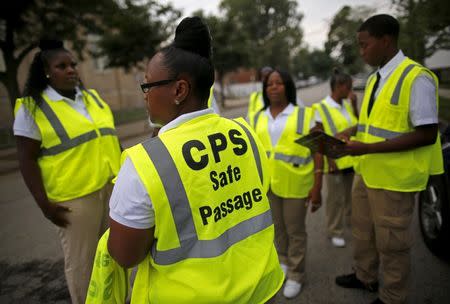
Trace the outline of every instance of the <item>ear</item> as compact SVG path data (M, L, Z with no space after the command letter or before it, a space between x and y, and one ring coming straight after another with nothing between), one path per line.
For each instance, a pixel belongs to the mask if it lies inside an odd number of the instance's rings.
M179 101L181 103L186 99L190 92L191 88L190 84L187 80L183 79L181 79L176 81L175 94L175 100Z

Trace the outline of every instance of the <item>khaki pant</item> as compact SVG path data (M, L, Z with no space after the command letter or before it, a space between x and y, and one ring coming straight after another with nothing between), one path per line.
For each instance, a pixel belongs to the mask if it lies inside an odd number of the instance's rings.
M305 223L307 208L305 207L306 199L288 199L277 196L269 190L268 196L271 206L275 230L275 242L279 257L281 263L288 266L287 278L298 282L303 283L305 279L305 266L307 239L307 235L305 227Z
M410 228L414 209L414 197L415 193L390 191L381 189L371 189L366 186L360 175L356 175L354 180L352 196L352 232L354 240L354 254L356 275L362 282L371 283L377 281L380 261L382 265L381 272L383 284L379 292L380 299L386 303L405 303L407 298L410 269L410 249L412 245L412 240Z
M340 173L335 174L327 174L326 177L327 188L326 205L327 225L329 237L342 237L344 233L345 222L346 218L351 212L351 193L353 178L353 173L344 174Z
M89 283L98 240L108 227L109 211L108 205L112 187L109 183L100 190L83 197L59 203L62 206L69 207L72 211L66 215L70 225L65 228L57 227L57 231L60 238L64 255L65 265L65 275L72 302L73 304L85 303Z

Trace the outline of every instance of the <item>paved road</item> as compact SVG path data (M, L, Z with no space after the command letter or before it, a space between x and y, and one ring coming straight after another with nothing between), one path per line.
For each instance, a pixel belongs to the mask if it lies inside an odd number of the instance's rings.
M43 217L35 205L18 172L13 172L0 177L0 243L0 303L69 303L69 298L64 279L62 253L54 227ZM337 303L368 303L375 298L375 295L359 291L347 290L336 287L333 278L338 274L350 272L352 263L351 254L352 246L349 228L346 232L347 248L338 249L331 246L325 232L325 210L323 206L318 212L307 216L308 247L306 268L307 281L300 296L292 300L286 300L281 295L277 295L277 303L310 303L314 304ZM414 216L413 231L416 238L412 253L412 278L409 303L420 304L439 304L450 303L450 265L435 257L428 251L420 237L420 232L418 228L417 216ZM315 87L300 90L300 97L307 105L321 99L324 92L329 91L326 83ZM236 102L224 111L224 116L233 117L241 115L245 112L244 102ZM125 148L145 139L145 135L129 139L123 142Z

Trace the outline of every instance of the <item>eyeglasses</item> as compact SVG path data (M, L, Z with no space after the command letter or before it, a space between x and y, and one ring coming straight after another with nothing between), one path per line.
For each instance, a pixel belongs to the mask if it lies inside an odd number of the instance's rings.
M154 87L168 84L171 82L176 81L176 79L166 79L168 80L164 80L148 83L144 83L140 84L141 90L142 88L143 93L148 93L150 89L150 88Z

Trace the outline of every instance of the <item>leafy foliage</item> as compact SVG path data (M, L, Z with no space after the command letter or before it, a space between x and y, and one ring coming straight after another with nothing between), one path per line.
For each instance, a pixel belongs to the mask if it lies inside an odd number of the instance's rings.
M248 49L251 55L249 64L254 67L258 68L265 65L280 66L286 68L290 68L292 56L300 49L303 34L300 25L303 16L298 10L298 6L297 1L291 0L222 0L220 7L224 12L227 19L236 26L237 31L243 34L245 38L242 42L244 48Z
M345 6L333 17L328 34L328 39L325 45L325 51L335 60L336 64L346 67L349 73L357 73L363 69L364 64L359 55L359 49L356 37L357 30L363 21L373 14L374 10L366 6L357 6L355 7Z
M63 1L43 0L17 0L12 2L3 0L0 5L0 48L4 56L6 71L0 73L0 81L7 87L12 105L20 94L17 82L17 70L24 57L34 49L42 37L55 38L71 42L71 47L81 59L92 34L99 36L100 51L92 54L96 56L108 56L107 65L113 67L120 67L129 68L154 52L156 47L168 38L169 34L173 31L173 21L179 17L180 13L169 5L164 5L152 0L127 0L123 1L107 0L67 0Z

